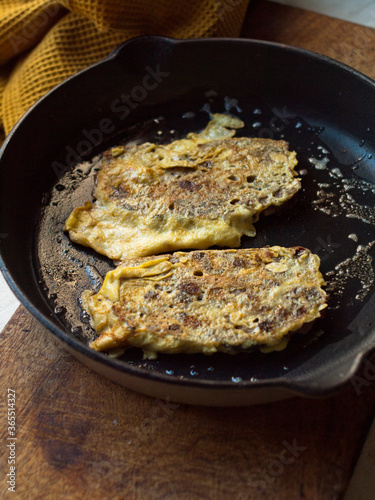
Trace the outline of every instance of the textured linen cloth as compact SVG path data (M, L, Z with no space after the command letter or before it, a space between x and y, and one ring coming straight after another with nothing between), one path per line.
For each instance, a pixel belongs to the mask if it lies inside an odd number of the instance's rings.
M46 0L0 0L0 142L26 110L40 97L57 84L78 71L94 63L107 55L120 43L132 37L145 34L162 35L177 38L189 38L219 36L230 37L238 37L249 0Z

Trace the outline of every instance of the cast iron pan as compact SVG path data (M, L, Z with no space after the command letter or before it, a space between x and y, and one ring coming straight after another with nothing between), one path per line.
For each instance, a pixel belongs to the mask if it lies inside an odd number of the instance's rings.
M146 394L187 403L214 405L245 405L275 400L294 395L317 396L330 394L349 381L363 359L375 346L375 290L372 258L375 250L375 163L373 157L375 146L375 86L373 81L350 68L327 58L304 50L266 42L234 39L176 40L150 36L134 39L122 45L103 61L65 81L33 106L13 129L1 150L1 268L11 288L27 309L60 340L70 352L93 369L123 385ZM203 128L208 121L208 112L229 112L243 119L247 126L240 134L287 140L298 157L303 187L300 193L278 213L261 219L256 226L257 235L254 239L243 238L243 247L275 245L308 247L321 257L321 268L328 284L329 308L308 334L293 338L286 350L269 354L247 353L235 355L160 355L156 361L144 361L139 350L130 350L120 359L113 359L104 354L91 351L87 346L94 334L79 306L79 296L84 289L98 289L105 272L114 266L112 262L88 249L71 243L61 228L71 209L91 198L95 171L100 163L100 152L113 145L145 140L167 142Z

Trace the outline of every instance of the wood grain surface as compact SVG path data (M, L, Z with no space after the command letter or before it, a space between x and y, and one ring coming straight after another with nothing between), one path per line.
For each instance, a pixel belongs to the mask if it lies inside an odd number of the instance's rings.
M261 406L242 408L208 408L174 404L142 396L120 387L91 371L62 350L48 334L21 306L0 337L2 360L0 371L2 384L1 413L2 417L0 459L3 472L8 455L5 424L7 387L15 390L17 419L16 442L16 497L23 499L59 499L212 500L278 499L283 500L313 499L326 500L336 499L344 491L353 463L367 430L375 401L375 384L363 387L359 396L352 385L336 396L323 400L296 399ZM0 499L6 488L4 473L1 482Z
M276 499L281 500L336 500L342 496L372 418L375 402L375 383L367 380L364 373L359 372L366 384L358 392L352 384L336 396L323 400L295 399L261 406L244 408L208 408L179 405L152 399L129 391L103 378L82 365L57 345L54 340L23 308L19 308L0 336L1 361L0 366L1 393L0 404L0 498L41 499L212 500ZM375 76L374 30L268 2L254 2L250 5L242 36L278 41L322 52L352 65L371 76ZM16 391L16 494L7 491L8 455L7 388Z
M267 40L287 44L321 53L345 63L357 69L370 77L375 78L375 33L374 29L311 12L266 1L252 0L249 7L242 31L242 37Z

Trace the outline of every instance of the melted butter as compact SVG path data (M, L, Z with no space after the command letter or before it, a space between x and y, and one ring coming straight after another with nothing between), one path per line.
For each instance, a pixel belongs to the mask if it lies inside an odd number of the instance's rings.
M359 205L352 196L347 194L340 197L340 202L342 207L346 212L346 217L352 218L359 219L366 223L371 224L375 224L375 207L371 207L366 205Z
M341 214L340 208L338 204L335 199L336 194L326 190L327 189L323 186L320 187L322 188L317 191L317 196L316 200L314 200L312 204L314 208L328 215L335 217Z
M348 238L354 240L352 241L358 242L358 238L357 234L353 233L352 233L348 235Z
M361 301L365 299L375 284L375 274L372 263L373 259L369 252L375 244L375 240L365 245L358 245L355 254L351 257L346 259L337 265L333 271L326 273L327 280L328 282L326 291L329 293L334 293L336 297L340 298L343 294L349 281L353 279L359 280L360 284L360 288L355 296L356 300ZM348 304L353 305L353 301ZM338 308L339 304L335 307Z
M340 169L338 168L332 168L334 169L330 170L330 175L333 177L339 178L343 178L343 175Z
M328 172L332 180L332 183L318 183L317 197L313 202L313 207L326 214L335 217L339 215L343 215L349 218L358 219L368 224L375 224L375 185L362 179L350 178L345 178L340 169L334 168ZM358 202L358 198L363 194L374 197L374 204L362 204ZM324 163L327 163L328 159L326 158Z
M310 157L309 159L310 163L312 163L317 170L326 170L327 168L327 164L329 160L328 157L325 157L321 159L317 159L313 157Z
M328 150L323 147L323 146L320 145L316 148L319 150L324 154L328 154L329 152Z

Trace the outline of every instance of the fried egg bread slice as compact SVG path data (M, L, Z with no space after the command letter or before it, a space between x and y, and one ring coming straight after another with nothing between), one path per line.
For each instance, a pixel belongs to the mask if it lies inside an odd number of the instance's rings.
M99 292L85 291L82 297L82 305L91 318L91 324L99 337L90 344L93 349L99 351L108 351L112 349L136 347L143 349L146 357L155 357L157 352L170 353L197 353L212 354L218 351L231 352L258 347L276 349L284 347L289 334L318 318L321 310L326 307L326 294L321 286L325 284L319 269L320 259L308 250L301 247L286 248L275 246L270 248L252 249L191 251L129 260L107 274Z
M280 205L292 197L300 188L300 182L294 170L297 163L295 152L289 152L287 142L261 138L233 137L236 129L243 127L243 121L227 115L216 114L200 134L190 133L186 138L167 145L145 144L113 148L105 153L98 175L94 194L96 201L74 209L64 225L72 241L90 247L116 261L184 249L205 249L213 245L239 248L242 235L255 236L253 223L257 221L260 213L269 207Z

